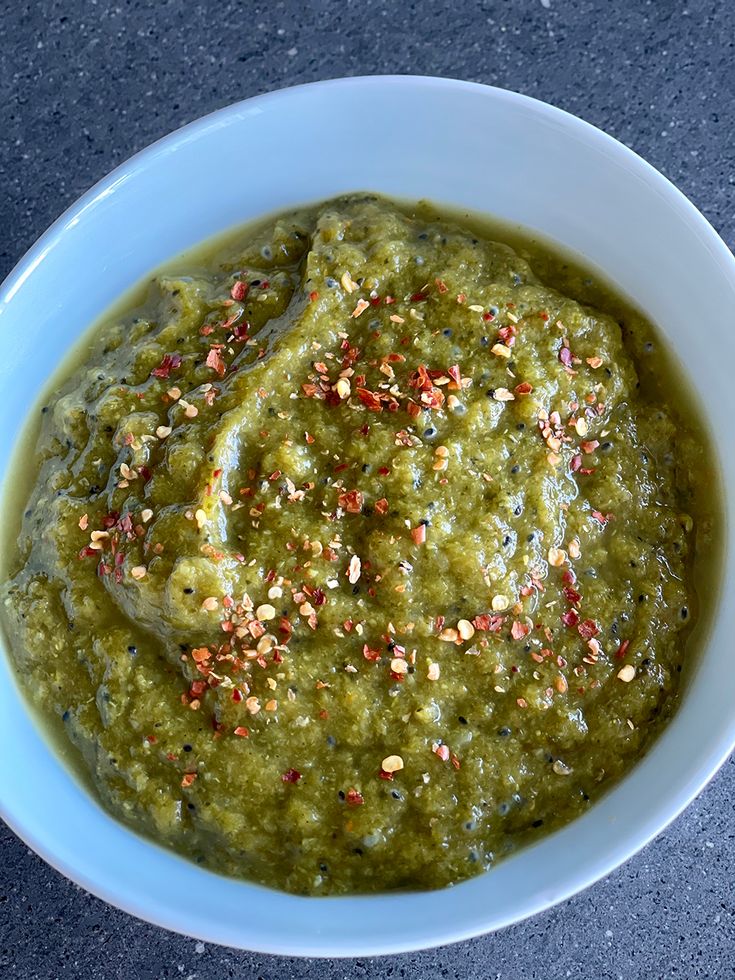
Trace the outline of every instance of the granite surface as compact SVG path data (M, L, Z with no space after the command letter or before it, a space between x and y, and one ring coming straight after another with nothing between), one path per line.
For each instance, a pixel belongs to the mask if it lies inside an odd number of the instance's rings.
M731 0L617 0L474 0L270 2L262 3L80 0L24 2L0 2L0 278L69 203L123 159L175 127L231 101L290 84L333 76L395 72L458 76L518 90L556 104L600 126L635 149L680 186L733 247L735 226L735 5ZM545 914L494 935L444 949L381 959L318 962L240 953L179 937L138 921L83 892L50 869L3 827L0 831L0 978L11 980L189 980L321 978L486 978L490 980L555 980L568 977L599 980L722 980L735 977L735 762L731 759L706 791L666 833L606 880Z

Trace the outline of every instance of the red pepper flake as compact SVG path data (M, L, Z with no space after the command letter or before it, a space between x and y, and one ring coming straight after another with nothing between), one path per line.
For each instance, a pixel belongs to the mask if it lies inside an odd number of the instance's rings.
M457 387L461 387L461 377L459 365L454 365L448 368L447 373Z
M236 281L231 288L230 294L233 299L237 301L243 301L247 296L250 288L248 283L241 281Z
M242 691L238 688L234 688L232 692L232 701L238 703L243 700L243 695Z
M160 365L151 371L151 376L164 379L169 377L171 371L176 369L182 364L182 357L178 354L165 354L162 359Z
M422 391L420 397L421 402L424 407L435 410L441 408L445 400L443 392L439 388L431 387L430 389Z
M371 661L379 661L381 658L381 654L379 650L371 649L368 644L364 644L363 649L363 655L366 660Z
M533 390L533 386L528 382L521 382L516 386L514 390L516 394L521 395L525 395L530 394Z
M319 292L314 290L309 293L309 298L310 302L315 302L319 297Z
M411 530L411 535L415 544L420 545L424 544L426 540L426 524L419 524L417 527Z
M630 645L631 640L627 639L621 642L614 656L618 659L623 659L625 656Z
M217 373L220 377L224 376L226 369L226 364L222 358L218 347L212 347L209 352L206 359L206 365Z
M451 764L456 770L460 770L461 764L459 758L453 753L451 753L450 758Z
M375 502L374 508L376 512L380 515L384 515L388 512L389 508L389 504L387 498L382 498Z
M600 444L598 440L591 440L589 441L585 441L580 443L580 447L585 454L591 454L598 448Z
M576 454L570 461L570 468L571 472L575 472L581 469L582 461L582 457L580 454Z
M237 726L234 730L233 734L240 737L249 737L250 733L248 728L241 726Z
M406 410L412 418L417 418L421 413L421 408L416 402L409 398L406 404Z
M197 777L197 773L186 773L183 777L181 783L182 788L189 788L193 784Z
M565 346L562 346L559 351L559 359L562 364L566 367L571 367L573 362L572 354L569 348Z
M563 588L563 593L565 597L570 604L574 604L578 603L581 599L581 594L573 588L567 586Z
M348 513L357 514L362 511L364 499L363 494L357 490L351 490L340 493L338 500L339 506Z
M564 625L568 627L573 627L577 625L579 621L579 613L573 608L564 612L561 616L561 620Z
M610 514L604 515L600 511L596 510L592 510L591 514L593 518L597 521L604 527L614 515Z
M440 278L435 279L435 284L439 293L444 294L448 292L448 287L445 282Z
M410 296L410 302L415 303L421 302L426 300L429 294L420 292L416 292Z
M378 395L367 389L360 387L356 389L357 396L365 406L371 410L378 412L382 411L382 405Z
M530 632L530 628L526 625L517 620L513 622L511 629L511 635L514 640L518 640L522 639Z
M284 783L296 783L302 778L302 774L297 770L293 768L289 768L286 772L282 774L281 778Z
M98 556L100 552L88 546L83 547L78 554L78 558L81 559L88 557Z
M486 312L483 312L482 317L483 321L487 322L491 322L495 319L494 315L488 311L484 311Z
M382 780L392 781L394 777L393 773L386 772L385 770L381 769L379 772L379 778L384 779Z
M586 640L589 640L596 636L600 633L600 630L596 623L592 620L587 619L578 624L578 631L581 637Z
M350 788L345 795L346 803L350 806L358 806L364 804L364 798L360 792L353 788Z
M378 470L378 474L382 476L386 476L390 473L390 469L387 467L380 467Z
M496 633L500 631L505 621L505 617L501 615L495 615L481 614L472 619L472 625L478 630L483 631L487 631Z

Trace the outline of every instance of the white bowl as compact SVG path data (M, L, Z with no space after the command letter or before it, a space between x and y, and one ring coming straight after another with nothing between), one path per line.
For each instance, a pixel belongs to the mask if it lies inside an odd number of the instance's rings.
M606 273L659 324L681 357L708 416L721 461L726 488L735 487L733 343L735 260L713 229L674 186L624 146L570 115L526 97L480 85L432 78L376 77L338 80L289 89L227 107L167 137L119 167L64 214L19 263L0 291L3 355L0 365L0 464L4 469L18 432L43 383L81 332L120 294L166 258L236 223L291 205L354 190L373 190L408 198L424 197L490 213L536 229L580 253ZM727 489L727 561L715 625L676 715L660 739L630 774L583 817L471 881L438 892L349 898L300 898L214 875L135 835L106 814L67 771L37 729L2 657L0 662L0 814L48 862L90 891L137 916L202 939L265 952L317 955L365 955L423 948L481 934L543 910L607 874L662 830L699 792L735 746L732 658L735 629L735 493Z

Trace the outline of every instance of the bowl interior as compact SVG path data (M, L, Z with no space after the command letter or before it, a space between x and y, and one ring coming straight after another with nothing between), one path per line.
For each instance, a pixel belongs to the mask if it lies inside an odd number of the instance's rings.
M580 253L630 296L664 331L705 407L717 446L731 446L735 399L728 362L735 351L731 321L735 304L735 260L708 224L673 186L623 146L573 117L533 100L492 88L438 79L375 76L302 86L228 107L168 137L120 167L66 213L20 263L0 291L1 362L0 463L5 471L15 439L45 380L81 332L123 292L164 260L225 228L282 208L363 188L405 198L424 197L521 223ZM340 899L302 899L215 876L132 834L106 815L70 775L39 734L11 678L7 661L0 657L0 738L14 750L0 755L0 811L13 828L46 859L87 889L142 917L201 938L262 951L314 955L362 955L419 948L475 935L531 914L578 890L619 864L665 826L701 788L735 744L735 708L728 683L735 612L732 535L734 494L727 494L728 541L720 605L705 655L695 670L678 714L643 761L586 816L477 878L442 892ZM720 453L725 486L735 486L735 457Z

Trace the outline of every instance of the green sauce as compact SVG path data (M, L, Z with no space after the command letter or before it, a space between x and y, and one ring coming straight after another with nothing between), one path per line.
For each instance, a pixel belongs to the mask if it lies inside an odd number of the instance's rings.
M543 242L463 216L358 194L241 230L175 261L104 319L59 375L29 436L36 446L9 507L14 540L2 594L4 623L22 686L47 717L57 718L106 807L127 824L211 868L298 893L323 894L443 886L482 871L515 847L575 817L636 762L675 705L682 669L703 634L712 602L719 509L715 458L696 410L653 328L599 279Z

